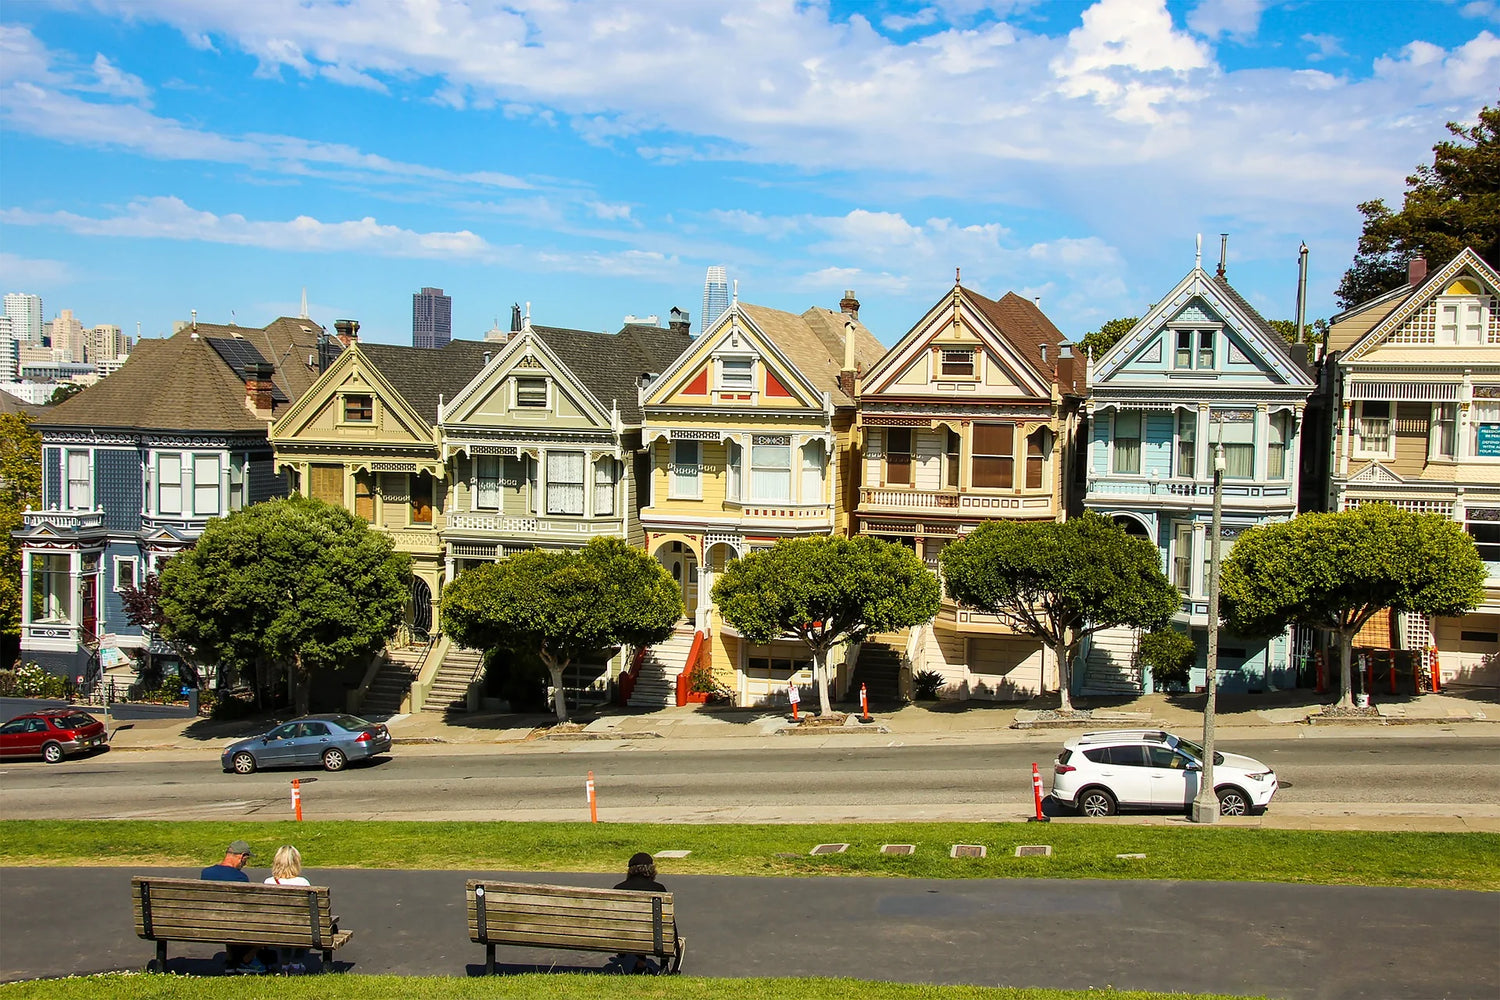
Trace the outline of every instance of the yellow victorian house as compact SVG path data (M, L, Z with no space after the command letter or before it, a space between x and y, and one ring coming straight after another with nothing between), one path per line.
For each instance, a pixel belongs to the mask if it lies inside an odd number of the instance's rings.
M939 554L947 544L991 519L1060 520L1079 505L1081 493L1073 475L1085 385L1083 363L1036 303L1010 292L996 301L956 283L883 358L860 378L858 427L864 447L854 531L909 545L937 573ZM857 680L867 681L872 698L890 699L909 694L910 674L927 669L942 674L946 693L959 697L1019 699L1041 692L1057 672L1038 640L1017 635L992 617L958 607L946 599L935 621L909 631L897 672L893 656L872 643L861 650Z
M652 471L640 516L646 547L681 584L687 617L677 639L655 649L646 667L657 672L656 685L671 687L690 658L695 666L708 662L718 684L731 690L739 704L762 704L784 697L789 683L811 683L809 654L800 642L752 646L719 618L710 600L713 580L731 560L784 538L846 533L858 458L851 453L855 406L852 392L855 373L876 361L884 350L858 319L858 302L847 292L838 310L814 308L798 315L735 300L681 356L642 389L643 441Z

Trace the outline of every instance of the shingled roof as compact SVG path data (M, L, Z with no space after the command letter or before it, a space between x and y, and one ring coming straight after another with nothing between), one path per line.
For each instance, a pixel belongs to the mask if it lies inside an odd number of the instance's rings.
M819 390L828 392L836 406L854 406L854 400L839 387L838 376L844 365L845 313L813 307L800 316L779 310L741 302L740 306L755 323ZM883 355L884 349L869 331L857 320L853 320L856 363L867 370Z
M961 288L961 293L983 313L1003 336L1011 343L1035 370L1049 381L1056 382L1056 360L1058 356L1058 345L1067 340L1033 301L1008 291L999 301L992 300L968 288ZM1043 345L1047 347L1044 358Z
M1216 276L1212 279L1214 284L1232 304L1246 314L1268 341L1282 356L1285 361L1301 370L1306 371L1308 367L1305 361L1299 361L1291 355L1290 348L1284 337L1271 326L1252 305L1239 294L1223 276Z
M480 341L453 340L439 349L359 342L358 348L411 407L431 425L437 424L439 402L452 399L480 373L486 362L486 356L497 352L498 344Z
M641 424L642 415L638 400L638 380L645 372L654 375L664 372L691 343L691 334L651 325L626 323L617 335L544 326L531 326L532 330L606 408L616 403L626 424Z

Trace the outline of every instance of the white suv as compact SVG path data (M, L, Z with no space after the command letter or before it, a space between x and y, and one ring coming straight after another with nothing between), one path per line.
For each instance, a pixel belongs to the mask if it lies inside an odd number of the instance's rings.
M1051 798L1084 816L1109 816L1122 809L1153 809L1181 811L1189 808L1198 791L1204 753L1201 745L1160 730L1118 730L1087 733L1066 742L1055 762ZM1250 757L1216 751L1214 757L1214 783L1222 815L1241 816L1264 811L1278 787L1276 775L1270 767Z

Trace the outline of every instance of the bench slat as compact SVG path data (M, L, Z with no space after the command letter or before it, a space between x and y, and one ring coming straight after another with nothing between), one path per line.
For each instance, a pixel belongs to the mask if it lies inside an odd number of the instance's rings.
M475 943L550 948L583 951L614 952L631 952L645 954L656 954L651 935L636 937L598 937L549 931L545 933L496 936L492 934L489 938L481 940L471 938ZM663 955L674 955L673 938L664 938Z
M562 933L574 931L598 936L609 935L626 937L641 936L651 936L654 932L654 925L650 922L638 922L622 923L613 921L584 919L564 921L549 919L531 914L516 913L488 914L486 922L486 932L493 938L503 928L508 930L519 929L541 932L552 930ZM663 920L663 928L671 927L673 923Z
M559 897L569 899L631 899L648 898L652 895L672 896L670 892L657 893L634 890L624 890L523 883L515 883L472 879L467 881L467 888L471 893L474 888L483 885L487 895L494 893L510 893L546 897Z
M335 931L328 887L287 887L257 883L228 883L183 879L158 879L136 875L131 879L134 925L137 935L148 940L211 943L298 946L330 951L351 939L353 931ZM314 914L318 926L314 932Z
M673 908L670 894L643 894L640 898L627 900L566 900L550 897L542 899L512 894L492 893L486 890L486 907L491 910L499 908L563 914L606 914L627 919L632 916L642 916L649 920L652 912L652 898L659 896L662 900L663 913L671 913Z
M646 899L643 905L629 909L597 910L582 906L550 906L540 907L521 902L487 901L485 907L486 917L498 913L528 913L560 920L589 919L605 919L627 923L641 921L649 923L653 920L652 899ZM661 911L664 919L669 921L674 915L674 908L668 900L663 899ZM471 920L475 917L476 909L471 905L467 912Z
M306 919L300 921L284 919L273 919L253 911L248 911L240 915L226 915L208 919L193 919L189 914L168 919L154 912L151 927L156 936L181 936L185 933L192 934L220 934L226 929L252 928L260 932L270 932L275 930L306 935L311 934L311 922ZM326 937L334 932L333 922L328 920L319 921L319 930ZM145 929L145 920L138 916L135 921L137 928Z

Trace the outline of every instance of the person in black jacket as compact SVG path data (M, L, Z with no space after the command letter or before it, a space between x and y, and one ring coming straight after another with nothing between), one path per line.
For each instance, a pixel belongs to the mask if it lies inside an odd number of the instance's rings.
M665 892L665 886L656 880L657 872L652 855L639 851L630 858L625 879L613 887L618 890ZM654 974L660 971L656 962L646 956L635 954L621 954L614 959L611 966L622 974Z

